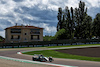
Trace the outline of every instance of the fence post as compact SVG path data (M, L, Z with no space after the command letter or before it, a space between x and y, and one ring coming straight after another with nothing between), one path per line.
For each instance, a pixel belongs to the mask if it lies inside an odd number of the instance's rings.
M97 41L98 43L99 45L99 41Z
M5 47L6 49L6 46L4 42Z
M33 46L34 48L34 43Z
M44 47L44 44L42 44L42 47Z
M4 45L4 44L3 42L2 45L2 49Z
M14 46L12 42L11 45L12 43L12 48L14 48Z
M27 44L27 47L29 47L29 44Z
M22 47L22 44L24 43L20 43L20 47Z
M20 45L20 44L19 42L18 45L18 49Z
M90 40L89 43L90 45Z
M6 46L4 42L3 44L3 48L6 48Z
M62 45L63 47L63 42Z
M58 47L58 42L57 45Z

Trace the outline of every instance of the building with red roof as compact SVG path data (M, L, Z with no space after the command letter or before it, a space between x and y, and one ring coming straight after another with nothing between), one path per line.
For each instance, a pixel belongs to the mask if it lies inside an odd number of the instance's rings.
M18 26L17 23L15 26L7 27L5 30L5 42L8 43L12 43L25 42L39 41L43 41L43 28L38 27L34 26L30 26L26 25L27 26L22 25Z

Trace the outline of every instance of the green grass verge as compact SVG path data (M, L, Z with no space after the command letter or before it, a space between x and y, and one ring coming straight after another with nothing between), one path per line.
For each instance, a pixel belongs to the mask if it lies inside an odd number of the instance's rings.
M43 55L48 57L51 56L56 58L60 58L73 59L83 60L94 61L100 61L100 58L92 57L88 57L84 56L74 55L63 53L57 51L49 50L45 50L41 51L34 51L22 53L25 54L31 55L38 54L43 54Z
M84 44L82 45L71 45L59 46L50 46L47 48L53 48L64 47L69 47L80 46L89 46L96 45L100 45L100 44Z

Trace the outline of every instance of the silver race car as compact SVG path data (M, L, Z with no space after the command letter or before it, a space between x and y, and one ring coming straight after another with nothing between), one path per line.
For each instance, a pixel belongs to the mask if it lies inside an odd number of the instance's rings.
M52 57L48 57L48 58L42 55L34 55L32 58L33 61L37 61L44 62L49 61L50 62L54 61Z

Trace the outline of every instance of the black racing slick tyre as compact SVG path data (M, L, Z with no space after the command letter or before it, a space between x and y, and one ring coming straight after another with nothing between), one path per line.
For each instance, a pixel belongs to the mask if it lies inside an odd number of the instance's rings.
M36 58L32 57L32 60L35 61L36 61Z

